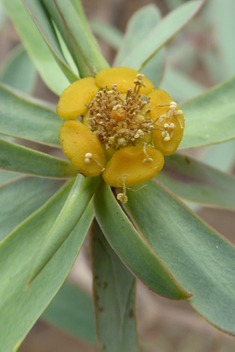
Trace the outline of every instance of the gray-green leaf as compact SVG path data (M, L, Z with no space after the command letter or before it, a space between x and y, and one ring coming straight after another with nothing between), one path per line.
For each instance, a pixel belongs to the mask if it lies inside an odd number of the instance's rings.
M15 26L18 31L24 45L30 57L34 63L38 70L42 78L49 88L56 94L60 95L62 92L70 83L61 70L56 62L54 57L40 33L27 10L23 4L21 0L1 0L9 16L13 22Z
M30 329L55 295L64 281L76 258L80 247L79 243L83 241L88 230L93 216L92 206L89 205L83 216L73 231L41 274L32 284L30 288L26 289L27 279L36 254L41 244L57 217L69 193L71 186L71 182L63 188L42 207L28 218L7 237L0 245L0 312L0 345L3 352L12 352L17 345L18 347Z
M157 179L178 196L188 201L202 204L208 206L224 207L235 211L235 177L220 171L208 165L187 156L176 154L171 156L165 157L165 164L163 170L157 175Z
M139 44L122 62L121 65L133 68L139 71L148 60L170 40L173 36L177 34L200 9L204 2L203 0L201 1L191 1L186 3L170 13L156 26L153 29Z
M86 294L80 289L72 284L66 281L60 289L50 304L47 308L42 315L42 318L45 319L52 324L78 337L92 342L96 342L96 338L94 316L94 311L92 298Z
M189 300L192 305L211 323L218 328L231 334L235 334L235 324L234 320L235 312L235 282L234 278L235 266L235 247L184 206L176 197L154 181L149 181L144 187L135 192L131 191L127 191L129 200L125 207L134 224L141 230L145 239L154 252L158 255L163 262L176 279L188 290L194 294Z
M77 175L77 170L73 167L71 163L62 159L57 158L50 155L27 148L14 143L9 142L0 138L0 168L10 171L14 171L18 172L51 178L63 178L72 177Z
M0 116L0 133L22 139L30 140L36 142L56 147L60 147L59 135L59 131L62 121L52 108L40 101L18 93L8 87L0 86L0 103L1 107Z
M136 285L136 281L134 277L110 246L96 221L93 221L91 229L92 247L93 289L94 297L98 350L102 351L106 350L112 352L138 352L138 341L136 328L136 309L135 305Z
M21 178L14 179L5 183L0 186L0 241L4 239L6 235L10 233L14 228L40 207L60 188L64 181L45 179L46 178L24 177L19 177Z
M180 105L185 116L185 129L183 139L179 147L180 149L191 148L218 143L235 138L234 120L235 118L235 101L234 97L235 83L235 77L233 77L219 85L216 86L203 94Z
M96 217L102 230L112 247L131 271L135 275L154 291L162 295L172 299L184 299L190 296L190 293L184 291L180 285L174 279L157 256L143 239L141 233L137 232L122 210L111 191L110 187L105 183L102 188L101 186L96 193L94 199L94 204Z

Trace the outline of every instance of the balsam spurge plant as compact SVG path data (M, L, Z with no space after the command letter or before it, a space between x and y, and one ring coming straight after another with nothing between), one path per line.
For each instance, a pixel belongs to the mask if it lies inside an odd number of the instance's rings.
M3 5L18 31L24 46L45 83L58 97L57 107L20 92L20 85L3 82L0 87L0 181L0 241L0 352L16 352L28 332L56 295L63 295L61 288L88 234L90 239L93 279L93 294L97 340L97 351L116 352L139 352L136 321L136 279L140 280L152 291L171 300L187 300L199 314L215 327L231 335L235 335L235 249L232 244L189 209L181 199L191 202L235 210L235 177L183 154L183 150L222 143L235 138L235 77L231 78L200 95L178 105L172 92L159 88L164 68L163 46L173 38L204 6L205 1L187 1L163 18L155 5L143 7L131 19L112 67L105 60L92 33L79 0L2 0ZM16 143L14 138L56 148L62 148L61 158ZM19 51L12 69L16 70L23 52ZM63 298L59 302L63 308Z

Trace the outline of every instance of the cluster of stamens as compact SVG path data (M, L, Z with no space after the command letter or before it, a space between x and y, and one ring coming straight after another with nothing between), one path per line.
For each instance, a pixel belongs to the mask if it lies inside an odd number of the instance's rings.
M183 113L182 110L176 110L177 106L177 104L173 101L169 104L158 105L158 107L162 107L169 106L169 109L167 113L157 118L154 122L154 126L158 126L158 128L153 128L158 130L162 131L161 135L162 135L164 141L170 141L173 135L173 132L176 126L175 125L172 121L172 120L175 115L182 129L183 127L183 126L179 116ZM165 123L162 127L161 123L163 123L165 117L169 120L169 123Z
M96 134L100 141L107 149L111 148L118 149L129 146L135 145L137 140L143 139L145 135L150 134L153 128L154 128L153 121L150 117L149 112L151 111L149 108L150 98L147 98L139 93L141 87L145 86L143 79L144 75L138 74L136 79L134 81L135 86L133 91L129 88L126 93L122 93L117 90L117 84L113 85L111 90L108 90L108 87L98 92L88 107L88 120L91 131Z
M147 135L152 133L152 130L160 130L162 138L166 142L170 141L173 135L176 126L172 121L174 117L178 120L180 127L183 128L183 124L178 116L182 114L182 110L177 110L177 105L173 100L170 104L158 105L158 107L168 107L168 111L153 121L150 116L150 99L139 93L141 88L146 86L143 81L144 75L138 74L133 82L135 85L133 90L129 88L125 94L117 90L117 84L113 85L110 91L107 86L101 91L97 92L95 97L89 105L84 104L88 107L88 113L86 117L91 131L98 137L101 143L107 149L112 148L117 150L126 147L137 145L137 141L142 139L143 150L145 157L143 160L144 163L152 163L153 159L149 157L146 148L147 144L144 138ZM125 177L122 178L123 186L123 192L117 195L117 199L125 203L128 199L126 193ZM85 153L85 163L89 164L92 160L98 164L104 172L104 169L93 157L92 153Z

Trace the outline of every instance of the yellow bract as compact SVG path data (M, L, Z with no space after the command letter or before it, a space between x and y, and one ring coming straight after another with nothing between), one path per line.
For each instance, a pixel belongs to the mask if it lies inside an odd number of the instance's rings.
M169 141L164 141L163 137L162 136L162 132L159 130L154 130L153 133L153 143L155 148L160 150L163 154L164 155L170 155L174 153L177 149L181 141L183 136L184 126L184 117L181 113L176 119L176 117L172 119L172 121L175 125L174 133ZM167 118L164 118L162 125L163 125L168 122Z
M112 186L117 187L122 187L123 183L123 177L127 187L135 185L141 183L145 182L151 179L162 169L164 162L164 158L161 152L157 150L152 147L146 147L147 156L153 160L150 162L146 161L146 155L142 147L133 146L135 147L124 148L116 152L107 164L103 173L103 178L105 182Z
M105 159L103 151L99 141L97 137L85 126L79 121L67 121L62 124L60 131L60 140L63 151L66 156L79 171L82 174L88 177L94 177L99 175L102 171L105 165ZM86 154L91 154L90 162L86 162Z
M183 114L177 114L177 111L180 111L178 106L171 113L170 105L173 101L172 97L166 91L159 89L157 89L148 95L151 99L150 105L151 111L150 113L152 118L155 122L155 128L152 133L153 139L153 143L156 149L158 149L165 155L170 155L174 153L177 149L182 139L185 125L184 122L184 118ZM162 135L162 129L166 124L170 125L172 122L175 126L174 129L165 127L165 131L167 131L171 137L169 141L164 141L164 137ZM158 106L160 105L166 105L164 106ZM162 119L158 118L162 117Z
M169 105L173 100L171 96L165 91L161 89L156 89L147 96L151 98L150 105L151 111L150 113L152 116L155 121L156 119L156 118L168 112L169 110ZM160 106L158 105L167 105L165 106Z
M108 89L112 89L112 87L115 83L117 85L117 89L122 93L123 93L127 92L128 88L134 89L135 84L132 82L135 80L138 73L136 70L125 67L113 67L115 68L106 69L99 72L96 76L95 81L97 86L101 88L106 88L104 87L108 86ZM154 87L151 81L145 77L144 76L143 82L145 83L146 87L141 87L140 90L140 94L148 95L152 90L153 92Z
M65 89L60 98L59 102L57 106L57 112L59 116L63 119L68 120L75 120L85 112L88 108L83 104L89 104L94 97L96 93L99 89L95 84L95 79L91 77L88 77L72 83L69 87Z

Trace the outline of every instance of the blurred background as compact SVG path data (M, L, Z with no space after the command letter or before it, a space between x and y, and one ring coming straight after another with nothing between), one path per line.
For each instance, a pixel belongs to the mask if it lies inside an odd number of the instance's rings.
M160 87L168 91L177 102L182 102L202 93L211 87L222 82L235 74L235 2L231 0L208 0L206 4L201 11L167 46L165 52L165 71ZM235 352L235 339L217 330L208 323L186 302L175 302L155 295L138 282L137 306L138 310L138 329L140 336L140 352ZM20 352L73 352L77 351L86 352L96 351L94 343L95 336L91 295L92 289L89 252L89 241L87 240L72 270L68 280L82 289L79 296L74 286L65 287L66 300L61 292L61 297L50 306L43 317L36 323L19 349ZM111 65L121 43L128 21L134 13L142 7L151 4L158 6L163 17L186 1L180 0L83 0L83 4L93 30L99 41L103 54ZM36 72L34 66L21 46L19 37L11 23L8 19L0 2L0 61L2 69L0 73L0 80L38 98L46 100L54 104L58 102L58 97L48 90ZM234 173L234 165L235 147L234 140L223 144L186 151L186 153L228 173ZM234 219L234 213L227 210L204 208L191 204L190 207L195 211L206 221L230 240L235 242ZM30 142L24 142L25 145L62 157L58 150L40 145L34 145ZM75 302L80 314L75 315L68 302L68 296L71 302ZM70 323L66 324L67 314L69 310ZM61 328L64 325L69 332L64 332ZM52 326L50 322L54 322L61 327ZM69 325L74 318L74 326ZM64 324L57 324L62 319ZM22 76L24 83L22 87Z

